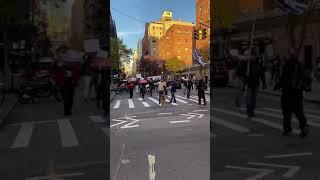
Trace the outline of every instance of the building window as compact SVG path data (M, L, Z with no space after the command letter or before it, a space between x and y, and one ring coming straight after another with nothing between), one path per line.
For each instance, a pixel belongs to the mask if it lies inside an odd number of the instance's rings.
M186 39L185 41L187 45L188 41L188 40Z
M185 50L187 51L188 49L186 46Z
M180 60L180 56L178 56L179 61Z
M176 31L179 33L181 33L181 31Z
M169 37L165 38L168 40L169 40Z

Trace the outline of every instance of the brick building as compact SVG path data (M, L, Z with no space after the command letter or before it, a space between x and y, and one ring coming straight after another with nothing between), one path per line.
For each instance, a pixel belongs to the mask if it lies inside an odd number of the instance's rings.
M166 60L175 57L184 61L187 65L191 65L192 63L192 59L193 37L193 31L194 27L193 24L188 25L174 24L166 31L165 35L160 38L158 43L159 55L162 59Z

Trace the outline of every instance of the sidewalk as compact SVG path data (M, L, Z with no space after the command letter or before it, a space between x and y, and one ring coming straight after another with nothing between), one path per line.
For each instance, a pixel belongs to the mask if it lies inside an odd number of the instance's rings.
M312 85L312 91L310 92L304 92L304 99L309 102L316 103L320 104L320 82L317 82L314 78ZM262 93L275 96L281 96L281 91L275 91L273 90L274 86L274 83L270 81L270 77L271 77L270 73L267 73L266 75L267 85L267 89L265 90L261 90L258 92ZM230 70L229 73L229 82L228 86L234 88L240 88L238 80L233 78L233 70Z
M13 109L14 108L18 101L17 97L15 96L17 95L11 94L7 94L5 98L4 102L0 108L0 125L2 125L5 121L5 120L8 115Z

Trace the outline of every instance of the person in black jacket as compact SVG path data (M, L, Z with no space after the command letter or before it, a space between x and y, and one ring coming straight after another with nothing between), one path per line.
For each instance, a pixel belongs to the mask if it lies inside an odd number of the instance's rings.
M266 89L265 69L264 68L263 63L263 59L259 57L255 56L255 54L252 55L254 56L250 59L249 66L249 71L247 71L246 78L245 77L246 82L245 83L246 87L247 103L247 114L248 118L254 117L255 115L256 101L258 90L262 83L262 89Z
M198 100L199 98L198 104L201 105L201 99L203 99L204 103L204 105L206 105L206 101L205 96L206 85L202 77L201 78L198 82L197 86L198 94Z
M187 97L189 100L190 96L191 90L193 86L192 80L189 78L191 77L189 77L186 84L187 92Z
M176 103L175 93L176 91L176 82L174 79L171 84L171 98L170 103L173 103L171 102Z
M292 114L294 113L299 121L301 132L299 137L305 137L309 134L308 126L306 118L304 114L303 105L303 91L308 89L309 84L308 86L307 82L308 76L305 72L306 72L301 62L298 61L297 57L293 51L292 51L290 55L287 59L283 66L281 75L274 89L275 90L282 89L281 104L283 116L283 135L286 136L291 134L292 130L291 126L291 122Z

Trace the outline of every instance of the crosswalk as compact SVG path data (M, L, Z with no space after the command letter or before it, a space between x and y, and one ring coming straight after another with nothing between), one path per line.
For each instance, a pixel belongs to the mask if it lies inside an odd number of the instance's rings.
M76 130L73 124L73 120L65 118L55 120L39 122L29 122L23 123L11 124L10 127L18 127L13 137L11 146L9 148L13 150L16 149L21 149L30 147L30 144L32 144L32 140L35 136L39 136L38 132L34 130L37 128L42 128L44 124L56 124L57 129L56 131L59 135L60 139L59 140L62 148L68 148L80 146L79 135L82 133L81 130ZM107 128L106 119L102 116L88 116L88 120L98 125L101 132L103 136L109 136L109 128Z
M212 117L211 115L212 130L211 134L215 134L211 137L216 138L228 134L226 129L230 130L233 132L248 135L250 135L251 129L253 127L253 123L264 128L259 128L259 131L264 134L271 134L270 128L281 133L283 129L282 124L282 118L283 118L281 110L274 108L269 107L265 107L259 108L255 111L257 116L252 118L249 120L246 115L244 108L221 108L215 107L211 109L215 115ZM316 110L306 110L306 118L307 116L309 126L313 128L320 128L320 116ZM298 134L300 131L298 127L299 123L293 115L292 125L294 134Z
M155 97L145 97L144 99L139 97L139 98L117 100L111 104L111 108L114 110L126 108L133 109L143 106L141 107L145 108L156 107L160 106L159 101L157 96L153 96ZM167 104L174 106L185 105L198 103L198 97L193 95L190 96L190 98L188 98L182 95L175 95L176 101L175 103L170 103L171 97L170 95L167 95L165 100ZM206 95L206 102L210 102L210 97Z

